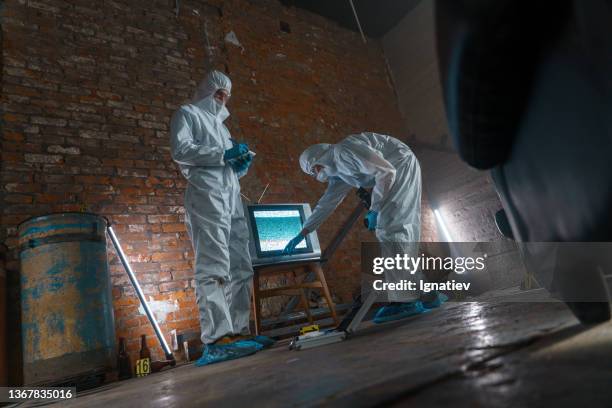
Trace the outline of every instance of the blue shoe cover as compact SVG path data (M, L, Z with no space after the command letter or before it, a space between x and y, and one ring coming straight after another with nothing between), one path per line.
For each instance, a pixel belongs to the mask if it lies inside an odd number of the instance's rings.
M242 340L238 340L230 344L236 347L243 348L252 348L258 351L262 350L265 346L260 343L253 340L255 339L246 339Z
M255 348L251 347L238 347L233 344L216 345L215 343L206 345L202 356L195 363L196 366L203 366L225 361L227 361L251 355L259 351Z
M401 319L420 314L426 311L421 302L422 301L415 301L413 302L400 303L383 306L377 312L373 320L377 324Z
M268 336L259 335L254 337L251 340L260 344L264 347L262 348L268 348L272 346L276 343L276 341Z
M427 309L431 309L436 308L440 306L444 303L449 300L448 296L443 293L436 291L436 296L435 300L422 302L423 306Z

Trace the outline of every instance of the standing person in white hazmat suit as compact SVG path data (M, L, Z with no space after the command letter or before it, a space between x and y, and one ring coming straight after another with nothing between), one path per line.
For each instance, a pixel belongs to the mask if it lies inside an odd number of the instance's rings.
M411 256L416 256L420 234L421 175L418 160L407 145L392 137L368 132L348 136L338 144L316 144L306 149L300 157L300 166L304 172L315 177L319 182L328 182L328 187L311 214L304 224L301 232L287 244L284 253L291 254L308 233L315 231L332 213L352 188L372 188L371 205L365 219L368 229L375 231L376 236L382 247L383 255L394 256L394 253L403 252ZM379 310L373 320L378 323L402 318L423 312L428 307L437 307L443 299L439 296L434 301L424 304L419 299L420 295L419 291L388 291L387 296L390 303ZM397 270L386 270L385 277L386 282L399 282L403 279L420 280L420 270L413 275Z
M246 174L253 158L246 144L234 142L223 122L229 115L226 105L231 93L232 84L229 78L219 71L212 71L198 87L191 103L180 107L171 118L171 155L188 182L185 194L185 224L194 248L195 264L196 298L199 310L202 342L207 346L198 364L203 365L240 357L253 353L262 347L258 343L244 338L249 332L250 300L253 271L248 248L249 234L241 200L239 178Z

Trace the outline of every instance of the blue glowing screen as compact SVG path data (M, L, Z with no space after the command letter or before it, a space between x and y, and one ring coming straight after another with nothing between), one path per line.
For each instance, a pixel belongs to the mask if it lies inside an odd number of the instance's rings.
M297 235L302 229L302 222L299 210L254 210L253 214L259 238L259 243L262 252L283 250L289 241ZM304 239L296 248L301 250L308 247Z

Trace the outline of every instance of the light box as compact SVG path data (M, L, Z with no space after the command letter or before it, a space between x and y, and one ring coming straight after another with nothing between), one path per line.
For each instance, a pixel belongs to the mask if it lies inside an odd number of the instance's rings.
M319 259L321 254L320 247L316 232L310 233L296 248L293 255L283 255L282 252L288 242L302 230L303 223L311 214L310 204L305 203L298 204L285 204L245 205L245 214L248 220L250 235L249 248L253 265L270 264L302 260Z

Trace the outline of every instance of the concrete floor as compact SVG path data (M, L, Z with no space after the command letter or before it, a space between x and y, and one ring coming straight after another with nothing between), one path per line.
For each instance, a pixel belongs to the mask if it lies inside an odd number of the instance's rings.
M461 407L574 406L584 404L590 407L612 406L612 323L588 328L579 325L566 308L558 303L509 302L513 296L505 296L503 301L499 299L476 303L447 303L442 309L404 321L368 327L360 334L345 342L298 352L288 350L285 344L246 358L206 367L184 366L150 376L112 384L102 389L91 391L62 405L69 407L120 407L151 406L157 407L224 406L372 406L376 405Z

